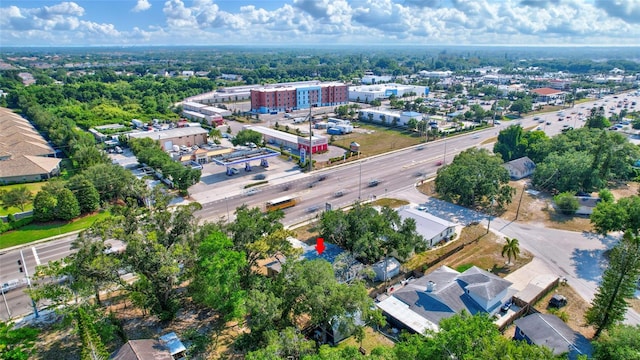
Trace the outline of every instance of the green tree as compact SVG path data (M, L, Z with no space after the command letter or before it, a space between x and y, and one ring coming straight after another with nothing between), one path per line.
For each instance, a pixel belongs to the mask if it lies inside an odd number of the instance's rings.
M574 215L579 208L579 200L575 197L573 193L569 192L564 192L554 196L554 201L560 212L565 215Z
M259 146L262 142L262 134L253 130L248 129L239 131L236 135L231 141L234 146L240 145L244 145L247 143L253 143Z
M292 327L288 327L278 332L273 330L266 333L266 344L262 349L247 353L246 360L262 360L271 359L275 360L282 359L301 359L303 356L315 353L315 344L312 340L307 340L303 334L298 330Z
M293 234L284 228L280 221L284 216L283 211L276 211L263 213L259 208L248 208L245 204L235 210L236 217L235 221L228 226L228 230L232 234L233 246L234 250L243 252L246 257L246 266L243 273L248 276L259 260L268 258L280 253L285 256L293 256L300 253L290 245L292 244L286 239Z
M618 325L611 328L600 336L597 341L592 342L594 349L594 359L599 360L616 360L620 359L633 360L640 360L640 325L633 326L625 325Z
M585 123L585 127L590 128L601 129L605 129L612 125L605 116L605 111L604 107L600 106L599 108L592 108L590 114L587 118Z
M293 322L303 316L308 317L310 325L320 328L325 343L327 334L333 323L337 325L341 333L345 334L354 328L354 317L359 315L367 318L367 314L372 308L372 300L368 297L366 289L362 283L343 284L338 283L330 264L324 260L314 260L310 261L287 262L277 279L278 284L276 288L283 298L282 310L282 318Z
M40 331L37 329L27 326L15 328L13 323L8 323L0 322L0 360L28 360L35 352L35 342Z
M530 345L525 342L515 342L502 336L490 318L484 312L472 316L465 312L440 320L438 332L428 331L426 337L422 334L404 335L399 343L393 348L398 359L428 360L435 359L441 360L456 359L527 359L546 360L555 358L549 348L534 345Z
M455 202L460 205L474 207L478 205L489 206L494 200L500 208L511 202L515 190L508 185L510 178L507 170L503 167L501 158L490 154L486 149L471 148L462 152L455 157L452 163L439 169L435 180L436 190L444 199Z
M44 190L40 190L36 195L33 202L34 210L33 208L35 221L44 222L55 220L56 214L57 200L55 196L49 192Z
M239 319L245 314L244 302L246 298L246 292L241 289L241 271L247 266L244 253L232 250L233 244L222 232L217 232L210 235L199 245L197 257L193 273L194 277L189 287L195 301L203 304L223 314L225 320Z
M57 195L57 199L55 211L55 216L60 219L68 221L80 215L80 207L76 198L72 192L68 188L63 188Z
M589 219L597 232L601 234L606 234L613 231L630 231L637 236L640 231L640 197L636 196L620 198L617 202L603 201L599 202L594 209Z
M109 358L109 353L103 343L96 329L96 325L91 317L90 317L82 306L76 309L75 319L77 332L82 344L81 359L84 360L105 360Z
M505 237L506 242L502 249L501 256L503 257L507 256L508 260L508 264L511 264L511 257L515 260L520 253L519 243L518 239L514 238L509 238Z
M100 195L92 182L82 175L80 174L72 177L65 186L73 192L77 200L82 214L90 213L99 209L100 205Z
M585 317L587 324L595 326L596 330L593 338L598 338L603 330L608 330L623 320L628 306L626 299L633 297L640 274L640 239L630 231L626 231L619 243L610 251L609 264L603 275L601 283L590 307L587 311Z
M524 156L524 150L522 144L523 128L519 125L512 125L500 131L497 141L495 144L493 149L494 153L500 154L504 163Z
M8 209L12 207L16 207L20 209L21 212L24 212L24 207L32 201L33 196L30 190L25 186L18 186L20 187L15 187L9 190L0 190L0 200L4 209Z
M94 144L87 146L81 146L77 147L73 153L73 157L72 159L79 170L85 170L94 165L108 163L109 159L105 153L97 148Z

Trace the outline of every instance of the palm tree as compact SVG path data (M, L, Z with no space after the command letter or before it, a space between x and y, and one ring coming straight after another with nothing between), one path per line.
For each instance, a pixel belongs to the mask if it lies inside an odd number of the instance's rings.
M502 257L507 256L508 260L507 265L511 264L511 257L515 260L520 253L519 244L519 243L518 239L514 238L507 238L505 237L506 242L502 249L502 254L501 252Z

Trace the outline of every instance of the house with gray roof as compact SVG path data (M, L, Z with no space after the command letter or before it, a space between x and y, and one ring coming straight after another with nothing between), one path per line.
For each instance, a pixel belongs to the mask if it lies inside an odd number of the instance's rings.
M515 340L523 340L531 344L548 347L553 351L554 355L558 355L568 353L570 359L575 359L580 355L586 355L590 358L592 350L590 342L580 333L572 329L557 316L549 314L534 313L515 321L516 329L514 337Z
M416 223L416 229L419 234L423 236L428 247L432 247L443 240L448 240L451 236L455 234L455 229L457 224L435 216L427 212L427 209L414 208L406 206L399 209L398 214L404 222L408 218L414 219Z
M492 315L498 312L503 304L509 301L515 290L510 288L512 283L484 270L474 266L461 273L446 266L442 266L431 273L407 282L399 288L394 290L385 298L380 299L375 305L381 309L391 324L415 333L423 333L427 330L438 331L440 320L450 317L463 311L472 314L484 312Z
M536 166L534 162L529 158L527 156L512 160L503 164L504 167L508 170L510 177L514 180L518 180L529 176L533 174L535 170Z

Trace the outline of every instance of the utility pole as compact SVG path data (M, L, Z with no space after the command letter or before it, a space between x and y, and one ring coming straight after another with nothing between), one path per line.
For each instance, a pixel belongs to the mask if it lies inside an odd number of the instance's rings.
M312 135L312 108L311 101L309 101L309 113L308 117L309 125L309 172L310 174L313 168L312 155L313 144Z
M21 263L19 260L18 264L23 266L24 271L27 282L28 287L31 291L31 283L27 268L27 266L24 260L23 252L24 251L20 250L21 259ZM32 304L34 311L34 315L36 319L39 318L39 315L35 301L30 296L32 303Z
M519 212L523 195L525 191L526 184L524 185L523 186L522 191L520 196L518 206L517 208L515 220L518 220Z

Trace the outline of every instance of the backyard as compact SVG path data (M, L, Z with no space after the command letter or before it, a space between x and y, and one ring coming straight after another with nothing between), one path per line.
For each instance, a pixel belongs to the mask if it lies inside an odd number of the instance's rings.
M34 197L37 193L47 182L35 182L37 183L16 184L0 186L0 192L7 191L24 186L26 186ZM3 208L5 207L0 207L0 216L6 216L10 214L14 214L22 211L16 207ZM26 211L32 210L33 206L32 202L29 202L24 209Z

